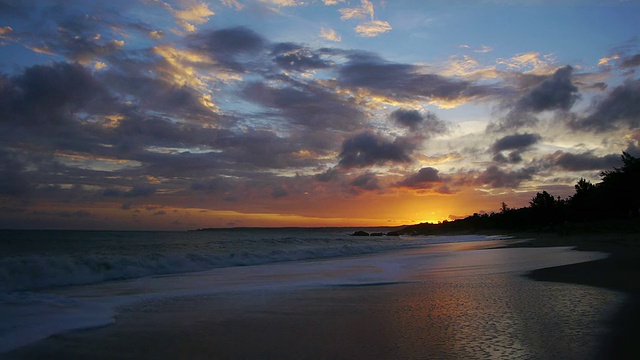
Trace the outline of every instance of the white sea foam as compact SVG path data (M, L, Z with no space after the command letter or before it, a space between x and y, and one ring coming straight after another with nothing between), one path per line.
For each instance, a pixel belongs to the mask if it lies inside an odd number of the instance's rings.
M0 354L52 335L71 330L106 325L111 323L119 306L146 299L242 291L274 290L285 287L365 285L409 281L419 266L435 266L440 253L455 250L446 245L432 245L437 243L485 240L483 236L406 238L402 237L350 238L341 234L329 236L325 235L280 236L276 233L238 233L235 238L216 238L210 234L198 234L182 238L174 235L152 239L151 233L131 244L127 239L111 235L101 242L91 244L91 240L48 244L44 238L39 247L48 249L41 253L25 251L12 244L0 258L0 318ZM410 262L411 256L399 256L398 250L412 251L420 258ZM128 281L109 281L126 278Z
M122 249L120 254L116 249L94 253L90 251L49 254L22 254L0 258L0 292L29 291L65 286L91 284L114 280L131 279L155 275L175 274L200 271L216 268L264 264L280 262L360 255L396 250L411 247L448 241L458 242L462 241L483 240L481 236L466 236L462 237L435 237L405 238L393 237L349 239L332 237L318 238L266 237L260 239L240 240L223 248L202 248L201 244L194 244L195 250L183 244L176 252L175 246L169 247L170 251L157 251L149 252L147 248L136 251Z
M14 293L10 294L0 295L0 334L0 354L43 339L55 334L71 330L95 327L112 324L115 313L113 304L100 304L96 302L70 298L49 294L25 293Z

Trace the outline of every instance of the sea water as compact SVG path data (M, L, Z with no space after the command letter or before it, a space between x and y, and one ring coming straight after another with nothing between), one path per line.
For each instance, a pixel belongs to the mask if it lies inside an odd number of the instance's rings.
M452 252L496 245L496 237L474 235L429 237L392 236L370 237L349 237L355 229L237 229L183 232L23 231L0 231L0 354L65 331L111 324L120 306L151 299L244 291L271 291L283 288L319 286L355 286L413 281L419 281L423 274L453 276L479 276L485 267L489 272L523 270L593 259L604 256L593 252L570 256L556 250L538 250L539 254L530 258L491 258L501 253L488 250L481 254L468 251L465 257L456 256L456 265L452 267ZM364 229L369 231L384 232L390 229Z

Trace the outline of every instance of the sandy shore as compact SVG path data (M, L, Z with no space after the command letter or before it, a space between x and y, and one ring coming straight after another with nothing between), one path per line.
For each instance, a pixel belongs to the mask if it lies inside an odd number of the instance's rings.
M122 309L113 326L62 334L4 355L6 359L70 359L74 358L111 359L481 359L588 359L637 358L638 330L638 283L637 246L633 238L571 237L540 236L533 234L536 239L511 245L515 247L531 247L565 245L610 252L611 256L607 259L536 270L526 275L538 281L532 281L519 273L510 272L508 266L494 267L491 262L471 264L462 251L443 262L436 272L426 272L418 281L383 283L367 286L331 286L272 291L246 292L164 299L144 302ZM523 256L517 249L481 250L486 258L507 263L514 256Z

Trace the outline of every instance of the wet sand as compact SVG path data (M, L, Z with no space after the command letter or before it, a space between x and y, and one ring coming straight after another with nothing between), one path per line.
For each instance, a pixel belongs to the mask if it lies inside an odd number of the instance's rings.
M508 246L513 247L529 247L572 246L581 251L600 251L610 253L607 258L574 264L538 269L531 272L527 275L534 280L587 285L615 290L626 294L627 299L610 321L608 326L613 330L607 335L606 347L602 351L612 359L635 359L640 358L640 330L638 326L640 322L640 234L580 234L568 236L562 236L551 234L520 234L529 240Z
M612 311L611 305L620 301L615 294L600 292L587 287L570 287L562 285L513 285L498 289L492 284L506 280L500 276L492 276L482 281L467 279L463 281L438 281L416 284L403 284L306 290L272 294L180 298L141 304L122 312L114 325L98 329L62 334L10 354L7 359L68 359L75 358L108 359L464 359L574 359L607 358L605 340L608 334L606 313Z
M196 296L147 301L122 309L113 326L62 334L4 355L9 359L61 359L80 358L103 359L465 359L600 359L633 357L639 353L632 347L615 348L630 339L620 337L632 324L621 324L620 311L629 311L630 292L558 282L563 280L578 282L575 278L562 278L566 268L558 267L532 272L529 276L550 281L534 281L504 266L478 262L472 265L462 251L436 270L427 271L411 281L386 282L355 286L351 285L237 292L205 296ZM523 253L505 250L481 250L486 258L496 257L497 262ZM579 266L611 266L605 259L575 265L574 275L579 278L583 272ZM536 246L541 244L528 243L518 246Z

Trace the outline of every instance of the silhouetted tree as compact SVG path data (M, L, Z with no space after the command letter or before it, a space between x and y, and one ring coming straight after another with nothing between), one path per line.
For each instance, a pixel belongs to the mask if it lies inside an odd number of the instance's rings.
M582 178L574 185L576 193L568 199L556 198L546 191L538 192L531 200L528 207L515 209L509 208L505 202L500 203L500 213L482 214L475 213L467 218L449 222L444 221L440 224L420 224L407 227L404 231L430 234L465 231L472 232L489 229L525 230L533 228L541 229L545 228L563 232L568 231L567 220L582 222L605 219L640 217L640 159L634 157L623 151L622 156L623 167L601 172L602 182L595 184Z
M618 217L638 217L638 212L640 208L640 160L623 151L622 158L623 166L620 168L614 168L614 170L604 171L601 173L602 181L599 185L599 189L602 193L600 200L602 206L612 214Z
M531 208L538 210L549 210L554 208L555 202L555 198L547 192L543 191L542 193L536 193L536 195L530 202Z

